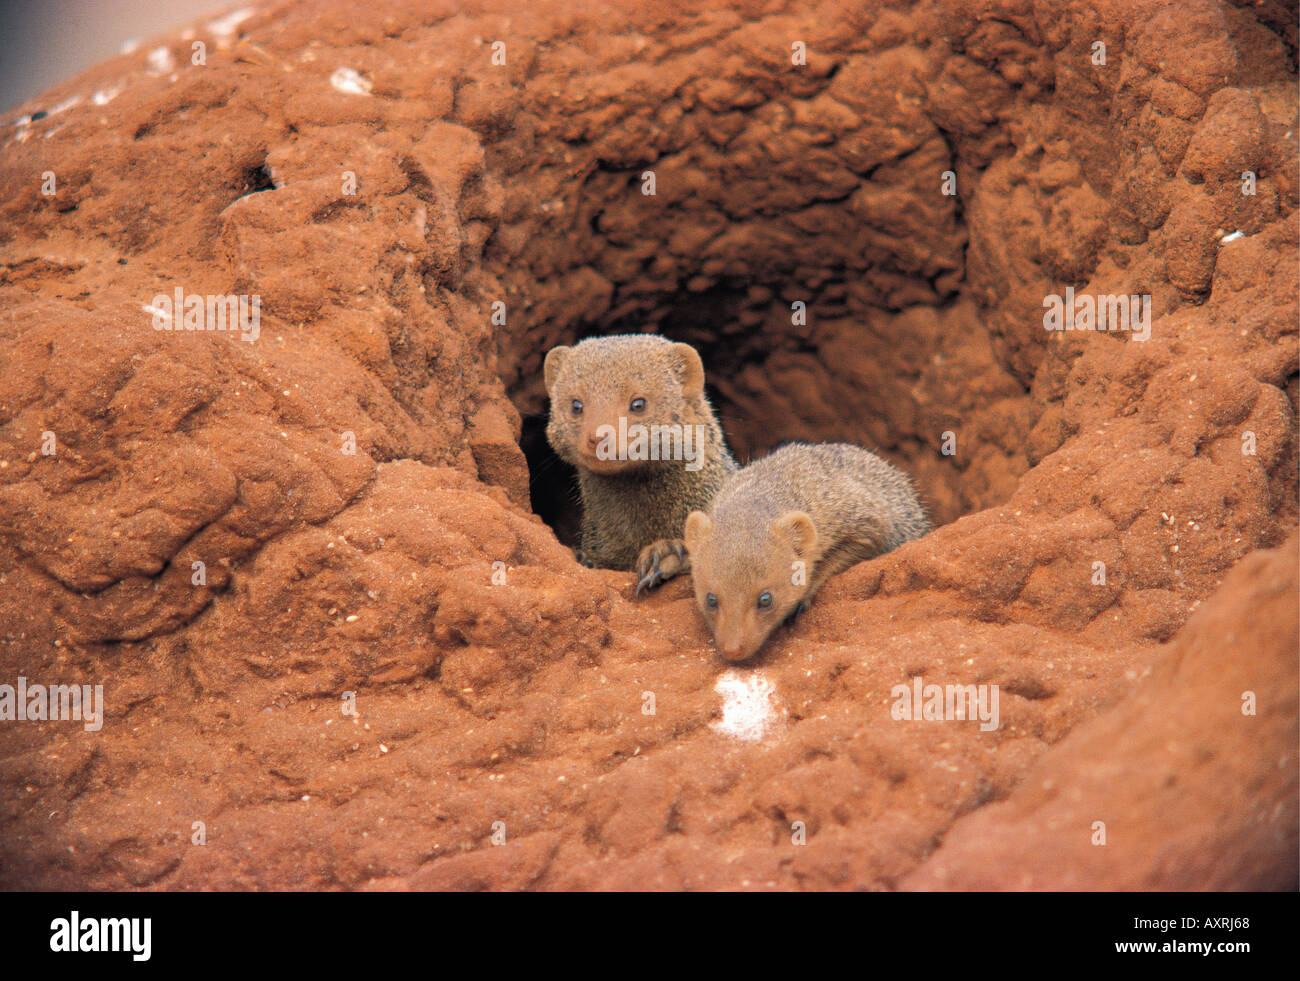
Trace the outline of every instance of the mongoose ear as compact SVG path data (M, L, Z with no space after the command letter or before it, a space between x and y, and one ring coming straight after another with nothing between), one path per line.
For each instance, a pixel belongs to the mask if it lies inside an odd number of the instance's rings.
M680 343L673 343L672 348L673 352L679 363L681 374L681 384L683 395L687 398L694 398L699 396L703 393L704 385L704 369L701 358L696 350L688 344Z
M773 521L772 527L775 532L788 540L796 553L802 556L810 554L816 545L818 537L812 518L804 511L789 511Z
M571 348L563 345L552 348L547 354L544 361L544 381L548 393L552 391L557 377Z
M703 511L691 511L686 520L684 531L684 538L688 552L694 552L697 545L701 544L712 534L712 521Z

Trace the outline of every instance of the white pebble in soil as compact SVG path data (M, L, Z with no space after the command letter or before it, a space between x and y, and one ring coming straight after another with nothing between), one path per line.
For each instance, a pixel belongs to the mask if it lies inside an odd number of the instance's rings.
M176 66L173 57L169 49L165 46L161 46L149 52L147 59L150 70L157 74L163 74L172 70Z
M253 8L242 8L208 23L207 28L217 39L219 44L228 45L235 37L238 26L255 12Z
M714 690L723 697L722 719L710 725L713 729L723 735L745 742L754 742L762 739L778 720L779 712L774 700L775 688L763 674L757 671L743 672L731 670L720 676Z
M336 89L347 94L364 95L370 95L372 84L353 69L348 67L340 67L333 72L330 77L330 84Z

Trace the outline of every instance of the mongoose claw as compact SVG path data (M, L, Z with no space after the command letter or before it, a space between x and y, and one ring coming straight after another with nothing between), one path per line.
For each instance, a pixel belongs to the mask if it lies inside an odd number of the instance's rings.
M689 560L683 540L658 540L643 549L639 555L636 571L640 575L634 592L639 596L667 580L689 569Z
M580 549L575 549L573 553L576 561L585 567L590 568L596 568L595 564L586 558L585 553Z

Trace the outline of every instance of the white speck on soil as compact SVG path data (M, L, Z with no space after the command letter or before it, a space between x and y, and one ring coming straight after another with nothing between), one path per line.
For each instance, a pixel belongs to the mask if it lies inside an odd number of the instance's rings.
M235 34L238 25L255 13L254 8L242 8L207 24L207 28L219 41L228 42Z
M364 95L369 95L372 84L352 68L340 67L333 72L330 77L330 83L335 89L349 94Z
M747 742L758 741L769 731L776 720L778 711L774 702L775 688L761 672L726 671L716 682L715 691L723 697L722 720L710 724L713 729L723 735Z
M78 105L82 100L80 96L73 96L49 110L48 116L52 116L64 112Z
M147 60L151 71L161 74L171 71L175 66L174 60L170 51L166 46L161 46L148 53Z

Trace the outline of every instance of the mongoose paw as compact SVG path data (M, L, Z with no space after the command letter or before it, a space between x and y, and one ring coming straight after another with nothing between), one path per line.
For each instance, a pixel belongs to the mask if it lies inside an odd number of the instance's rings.
M575 549L573 553L576 561L588 568L596 568L595 563L589 560L581 549Z
M661 539L643 549L638 558L636 569L638 580L635 591L637 596L671 578L686 571L691 567L683 540Z

